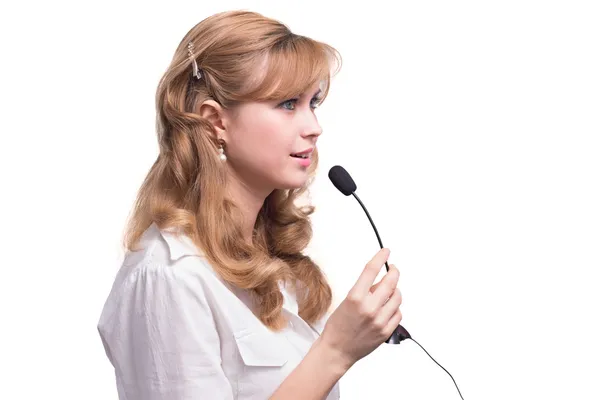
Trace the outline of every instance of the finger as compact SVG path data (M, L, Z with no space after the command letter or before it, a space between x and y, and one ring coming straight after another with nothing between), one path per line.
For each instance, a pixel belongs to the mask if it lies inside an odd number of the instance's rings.
M391 336L402 320L402 314L400 309L399 308L395 310L395 311L391 318L390 318L385 330L387 333L387 337Z
M392 318L396 311L400 306L402 302L402 295L400 289L396 288L393 293L387 301L382 307L380 313L382 318L385 320Z
M375 284L372 287L371 285L370 292L373 293L374 293L381 284L382 282L382 280L381 280ZM390 264L391 267L395 267L395 265L394 264Z
M399 271L394 265L390 265L390 269L386 274L381 281L379 286L373 294L373 300L377 308L381 307L392 294L398 284L399 276Z
M376 285L371 286L370 290L369 288L370 293L374 293L380 285L381 283L381 281L375 284Z
M384 248L379 251L376 254L366 265L359 278L351 290L361 296L367 294L375 279L379 273L382 267L389 258L390 250L386 248Z

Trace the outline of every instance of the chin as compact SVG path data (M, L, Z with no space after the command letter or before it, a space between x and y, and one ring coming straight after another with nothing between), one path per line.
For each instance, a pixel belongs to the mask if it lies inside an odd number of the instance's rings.
M276 189L287 190L299 189L305 186L305 182L296 184L291 183L280 185Z
M285 190L298 189L303 187L307 185L310 175L308 169L304 169L302 170L288 170L284 171L276 176L274 176L272 181L276 189Z
M285 190L298 189L304 187L307 183L308 179L308 175L305 176L301 178L291 179L289 179L284 181L280 181L278 185L276 186L278 190L279 189Z

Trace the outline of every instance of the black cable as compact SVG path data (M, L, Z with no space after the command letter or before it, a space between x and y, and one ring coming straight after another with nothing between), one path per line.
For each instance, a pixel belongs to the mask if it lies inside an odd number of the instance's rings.
M367 216L374 230L378 240L380 247L383 248L383 245L380 237L376 227L371 217L366 208L358 196L353 192L352 194L359 203ZM420 344L411 337L407 338L412 340L423 349L428 356L439 366L450 376L454 383L462 400L464 399L460 391L456 382L450 373L433 358ZM387 271L389 271L389 267L387 261L385 263Z
M411 337L410 340L412 340L423 349L428 356L450 376L454 383L456 387L461 398L461 399L465 400L464 399L460 391L456 382L450 373L434 359L433 358L418 342Z

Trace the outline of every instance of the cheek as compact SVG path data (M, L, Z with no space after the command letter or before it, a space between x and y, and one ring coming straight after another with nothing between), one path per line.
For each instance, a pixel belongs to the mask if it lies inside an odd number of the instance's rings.
M240 127L235 143L235 153L245 159L250 161L255 160L263 164L267 164L273 167L286 161L286 155L288 155L293 144L285 134L284 127L274 119L256 118L247 121L245 127Z

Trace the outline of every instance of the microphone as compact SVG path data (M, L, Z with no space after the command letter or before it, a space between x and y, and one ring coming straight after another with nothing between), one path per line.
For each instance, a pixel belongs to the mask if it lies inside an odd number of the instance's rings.
M374 230L379 243L380 247L383 248L382 242L376 227L370 215L362 202L355 192L357 188L356 184L349 174L343 167L336 165L330 169L328 175L330 180L337 189L346 196L353 195L362 207L370 222ZM392 334L385 342L389 344L398 344L402 341L409 338L412 339L408 331L403 326L399 325ZM385 264L387 272L389 270L389 266L387 260Z
M368 218L375 232L381 248L384 248L378 232L373 221L366 208L355 192L357 188L356 184L349 174L343 167L336 165L330 169L328 176L335 187L346 196L353 195L362 207ZM400 325L398 326L389 338L384 343L398 344L405 339L410 339L413 341L439 366L450 376L456 387L462 400L463 397L453 376L442 366L415 340L414 340L406 329ZM389 270L389 266L386 260L385 264L387 272Z

